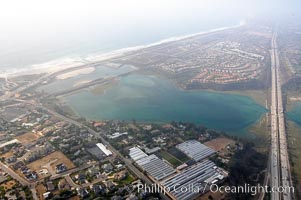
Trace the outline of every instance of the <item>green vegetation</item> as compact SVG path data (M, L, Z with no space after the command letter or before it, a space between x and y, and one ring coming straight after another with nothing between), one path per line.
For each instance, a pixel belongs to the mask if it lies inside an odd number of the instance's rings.
M178 148L172 147L174 148L168 149L168 153L171 155L172 155L183 163L187 162L191 159L184 154L184 153L177 149Z
M166 151L160 151L158 154L159 157L161 157L166 160L170 163L175 167L176 167L182 164L182 162L178 159L172 155L170 154Z
M133 182L135 179L133 176L128 174L129 175L125 176L127 177L118 182L124 185L127 185Z
M287 130L288 134L288 147L289 155L291 166L291 172L296 190L295 194L300 198L296 198L300 200L301 194L301 189L299 185L301 182L301 170L300 172L301 164L301 147L300 149L301 143L301 127L291 121L288 121L288 126Z
M253 125L249 128L249 132L255 135L256 137L256 141L255 146L256 144L256 149L260 151L261 152L268 152L269 148L268 147L270 131L269 128L269 116L270 115L266 114L255 124Z
M264 173L261 173L266 169L267 159L267 155L259 152L254 148L254 144L249 143L245 143L243 149L236 152L230 162L229 173L229 185L243 185L245 184L256 185L263 182L264 177ZM230 199L254 199L254 197L249 193L229 193Z

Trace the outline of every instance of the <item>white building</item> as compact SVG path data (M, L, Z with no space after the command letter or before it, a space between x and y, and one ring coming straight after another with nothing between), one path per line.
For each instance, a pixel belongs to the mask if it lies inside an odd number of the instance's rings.
M113 153L109 150L108 150L106 146L101 143L98 143L96 144L99 149L107 156L111 156L112 154Z

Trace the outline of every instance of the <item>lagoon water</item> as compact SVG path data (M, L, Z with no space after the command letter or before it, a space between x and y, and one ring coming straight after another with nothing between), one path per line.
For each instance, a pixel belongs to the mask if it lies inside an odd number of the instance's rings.
M120 83L107 90L103 95L96 95L88 91L83 91L79 93L66 97L66 101L71 105L78 114L89 119L117 119L129 121L133 119L137 121L152 122L162 122L179 121L192 122L204 125L210 128L236 133L244 132L246 128L257 121L267 110L250 98L245 96L202 91L184 91L177 88L170 81L154 76L132 74L121 78Z
M291 111L289 111L287 115L288 115L288 119L293 121L299 125L301 126L301 102L299 101L297 102L295 102Z

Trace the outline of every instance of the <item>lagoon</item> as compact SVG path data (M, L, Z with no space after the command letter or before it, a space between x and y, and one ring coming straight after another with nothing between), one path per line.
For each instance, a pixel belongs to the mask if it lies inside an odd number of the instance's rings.
M264 107L258 104L252 99L246 96L203 91L188 91L177 88L171 81L151 75L131 74L121 78L119 84L107 89L103 95L97 95L87 91L83 91L66 97L66 102L81 116L90 119L105 120L116 119L130 121L134 119L139 122L161 122L180 121L191 122L204 125L209 128L235 133L245 132L245 129L259 120L266 111Z
M301 126L301 103L299 100L298 102L294 102L292 109L289 111L287 115L289 120L293 121L299 125Z

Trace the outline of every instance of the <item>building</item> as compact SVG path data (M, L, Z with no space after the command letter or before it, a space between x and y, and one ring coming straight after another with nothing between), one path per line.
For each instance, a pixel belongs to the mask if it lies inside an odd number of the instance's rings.
M56 165L55 170L56 168L56 173L61 173L67 170L67 168L63 163L59 163L61 164Z
M134 148L129 149L129 156L135 161L139 160L140 159L148 156L147 154L143 152L140 148L136 147L132 147Z
M214 154L215 152L214 150L206 146L195 140L190 140L177 145L176 144L176 148L177 148L191 158L197 162Z
M159 181L167 177L176 172L167 162L165 162L157 157L157 156L152 154L152 155L142 158L136 161L137 164L145 171L149 174L155 179Z
M208 160L204 160L196 164L185 169L173 176L161 182L160 184L168 188L175 188L169 192L169 196L170 195L172 199L177 199L182 200L193 199L204 192L206 192L206 185L214 182L224 177L217 171L217 168L214 163ZM191 188L186 191L181 191L181 188Z
M111 135L106 136L111 139L114 139L119 137L123 135L128 135L128 132L121 133L117 132L115 133L114 133Z
M152 154L160 150L162 149L159 147L155 147L151 149L150 149L146 147L144 149L147 154Z
M97 143L96 146L107 156L111 156L112 154L113 153L109 150L108 150L106 146L101 143Z

